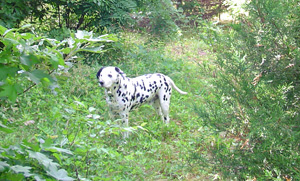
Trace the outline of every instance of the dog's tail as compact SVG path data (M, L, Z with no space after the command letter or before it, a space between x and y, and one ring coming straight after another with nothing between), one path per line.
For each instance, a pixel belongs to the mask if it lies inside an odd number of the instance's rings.
M187 92L185 92L179 89L175 84L172 79L168 77L169 81L169 82L175 90L179 92L181 94L187 94Z

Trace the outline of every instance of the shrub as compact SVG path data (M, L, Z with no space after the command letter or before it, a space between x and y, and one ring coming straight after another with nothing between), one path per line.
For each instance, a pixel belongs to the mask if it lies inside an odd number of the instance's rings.
M153 1L147 1L143 2L143 5L139 7L140 12L133 15L133 17L137 20L139 29L145 30L158 37L163 38L173 38L177 36L177 33L179 29L175 22L173 18L176 14L177 12L175 8L173 7L173 3L169 0L157 1L159 0L155 0Z
M299 78L299 33L296 29L299 25L299 6L297 1L285 1L281 0L273 1L262 0L264 1L252 1L247 5L250 17L240 17L239 22L232 24L230 29L224 30L214 26L209 26L204 32L203 38L212 46L212 50L216 53L215 68L214 73L215 77L212 81L213 89L206 96L207 105L203 106L198 106L196 110L205 123L216 130L223 141L217 143L212 151L218 165L216 167L226 175L240 179L256 178L263 179L299 179L299 168L300 162L298 141L300 137L299 132L299 93L300 89ZM211 67L203 65L204 69L211 74Z
M72 36L62 41L48 38L31 33L20 33L31 25L26 25L18 29L7 29L0 25L0 41L1 45L0 54L0 99L8 99L14 102L19 94L28 90L33 86L41 83L47 86L52 82L55 82L55 78L50 75L60 68L65 67L65 61L71 62L77 58L76 53L81 52L103 53L103 44L106 42L110 42L115 39L109 35L100 36L95 38L91 32L79 31L70 34ZM31 86L27 80L31 80L32 84Z

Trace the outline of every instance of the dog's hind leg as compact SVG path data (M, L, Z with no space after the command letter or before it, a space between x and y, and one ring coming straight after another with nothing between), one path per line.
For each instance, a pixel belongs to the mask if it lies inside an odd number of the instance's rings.
M161 97L160 98L160 103L162 114L162 118L164 122L164 123L169 124L169 108L170 100L168 96L168 99Z
M163 101L165 102L161 102L161 107L163 115L162 114L163 121L167 124L169 124L169 102Z
M154 108L156 112L161 118L163 121L164 119L162 112L159 98L158 97L154 99L152 103L152 105Z
M159 98L161 109L163 116L162 115L163 121L167 124L169 124L169 109L170 99L172 91L172 88L168 86L166 86L161 89L160 90L159 94Z

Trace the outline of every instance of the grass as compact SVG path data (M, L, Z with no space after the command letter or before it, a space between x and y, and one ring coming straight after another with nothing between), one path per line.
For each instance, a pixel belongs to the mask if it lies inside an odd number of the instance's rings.
M58 157L51 157L60 164L68 172L71 177L80 179L103 180L210 180L216 177L216 172L207 160L209 156L209 146L214 143L215 139L209 129L203 126L202 121L194 111L195 105L205 104L201 96L206 93L209 86L206 80L210 78L202 75L198 65L211 59L206 47L203 42L195 37L182 38L171 42L151 42L149 37L128 33L122 34L124 46L118 55L106 54L106 63L101 63L90 65L78 64L58 79L60 87L55 90L55 94L51 91L40 86L35 87L25 94L19 97L18 102L12 106L1 107L2 117L15 130L13 134L2 135L1 147L5 147L25 140L29 142L51 139L53 143L62 148L68 149L73 152L73 156L62 154ZM108 64L120 67L126 73L128 77L132 77L148 73L161 72L171 77L179 88L188 92L188 95L181 95L174 90L171 102L170 113L170 126L164 125L151 106L145 105L131 112L129 121L132 132L125 144L120 133L125 130L119 127L118 120L110 120L104 96L104 90L99 88L95 76L98 69L102 66ZM117 57L115 61L110 60Z

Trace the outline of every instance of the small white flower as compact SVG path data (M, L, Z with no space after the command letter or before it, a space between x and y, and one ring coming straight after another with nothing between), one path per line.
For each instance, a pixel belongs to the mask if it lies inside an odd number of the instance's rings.
M275 58L276 60L280 60L281 59L281 55L276 55Z

